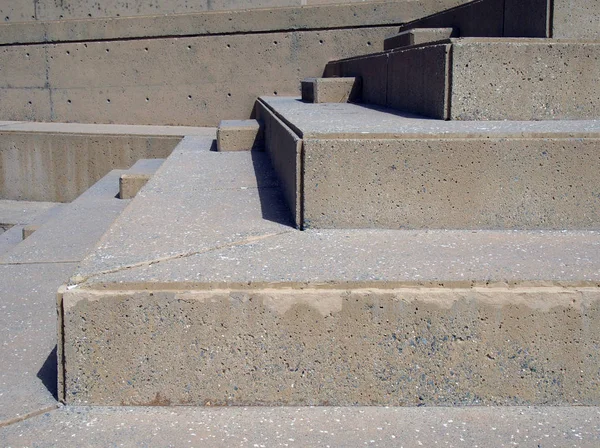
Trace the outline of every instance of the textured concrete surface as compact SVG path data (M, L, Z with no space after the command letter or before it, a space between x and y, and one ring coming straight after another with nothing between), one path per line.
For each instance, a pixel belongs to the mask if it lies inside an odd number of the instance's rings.
M256 115L264 125L265 147L270 163L280 182L281 190L296 226L300 226L302 221L302 203L301 196L302 186L301 182L302 152L302 142L295 131L291 129L273 113L267 103L258 100L256 104Z
M302 100L311 103L339 103L360 101L361 97L361 78L347 77L345 78L307 78L301 81L301 92Z
M24 417L30 414L56 407L56 362L56 321L55 298L58 287L66 281L77 265L73 263L51 263L13 266L0 265L0 358L2 362L0 370L0 427L13 420Z
M423 44L446 40L452 37L458 37L458 31L451 28L417 28L405 31L384 40L384 50L390 50L403 47Z
M108 262L104 269L108 270L126 264L146 263L149 259L170 259L212 249L214 243L226 247L274 234L290 231L291 218L279 190L277 181L264 152L211 152L212 138L186 138L175 150L127 209L122 213L100 241L93 255ZM169 224L165 225L161 218L169 218ZM80 275L86 276L86 269L81 269Z
M342 138L347 139L407 139L454 138L458 139L473 138L541 138L550 135L556 138L600 138L600 121L596 120L494 121L444 121L382 108L347 103L333 104L315 104L305 103L296 97L261 97L260 101L276 112L278 117L296 132L301 138L310 139Z
M367 228L416 229L420 228L455 229L600 229L600 203L597 198L600 183L599 142L597 138L555 138L551 134L538 139L504 138L405 140L351 140L303 139L303 228Z
M6 230L0 230L0 256L9 251L23 240L23 233L24 225L16 225L11 227Z
M119 189L119 177L124 171L114 170L107 175L74 201L63 208L37 231L11 251L0 258L0 264L48 263L57 262L67 263L81 261L87 253L115 219L125 208L129 201L116 199ZM71 231L74 226L81 231Z
M591 323L600 318L600 287L404 288L390 289L388 285L337 289L335 284L324 288L237 288L196 290L183 284L179 290L164 290L147 284L140 290L95 291L77 288L64 292L61 303L65 399L68 404L123 405L456 405L486 404L491 405L570 404L599 405L600 401L597 345L600 341L600 329Z
M239 151L257 149L262 149L264 145L264 141L263 130L260 124L257 120L222 120L219 125L217 132L217 151Z
M59 204L51 202L34 202L5 200L0 200L0 226L23 224L27 224L32 223L35 219L43 216L53 209L59 208Z
M523 446L595 448L598 444L599 418L597 408L585 407L417 408L389 408L367 407L335 408L270 408L264 407L242 408L131 408L67 407L0 430L0 444L12 447L37 446L41 448L59 445L65 447L95 446L156 447L192 446L213 447L231 446L252 447L256 446L291 447L320 446L329 447L369 446L388 447L448 446L492 447Z
M0 42L6 44L106 40L122 38L138 38L168 36L180 36L284 31L289 30L318 30L330 28L344 28L361 26L398 25L466 2L466 0L427 0L380 2L373 3L363 2L343 5L319 5L309 0L309 5L298 8L282 8L239 10L216 12L134 17L116 17L104 19L63 20L27 23L10 23L10 19L0 26Z
M84 192L113 168L128 169L136 160L143 158L165 158L181 140L181 136L163 136L100 134L84 134L67 132L53 133L22 131L3 131L0 126L0 197L15 200L70 202Z
M136 196L139 191L143 188L152 176L160 167L164 161L164 159L140 159L125 173L121 174L119 181L119 199L131 199Z
M119 40L72 43L4 46L0 48L0 116L6 120L23 120L63 122L214 126L222 119L246 119L250 117L255 99L264 94L299 94L299 81L304 78L320 76L328 61L381 50L384 38L396 31L397 27L384 26L328 30L275 32L271 33L210 35L195 37Z
M384 60L387 72L380 69L376 86L380 93L362 98L367 103L389 107L405 112L420 114L438 119L465 120L555 120L592 119L600 116L599 102L589 99L600 97L598 91L600 44L590 41L535 39L458 38L445 45L426 45L330 63L326 73L341 76L355 76L373 65L380 66Z
M303 181L296 196L301 208L301 220L296 222L301 228L369 228L536 229L597 229L600 222L597 194L599 121L473 122L448 122L396 114L363 106L346 104L326 105L304 103L293 98L285 99L262 98L260 104L264 103L302 136L302 162L294 165ZM282 152L285 145L270 142L267 134L267 147L272 145ZM281 179L292 178L289 173Z
M593 39L596 40L600 37L600 30L598 26L600 19L600 6L597 0L555 0L553 3L553 37L560 38Z
M537 120L552 119L591 119L600 117L600 90L598 81L600 77L600 43L563 42L555 40L497 40L479 41L471 39L458 39L453 42L453 58L450 118L464 120Z

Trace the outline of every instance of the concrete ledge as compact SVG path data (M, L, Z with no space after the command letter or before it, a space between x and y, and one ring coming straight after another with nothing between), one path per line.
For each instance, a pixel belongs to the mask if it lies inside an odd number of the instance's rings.
M415 28L400 33L384 40L384 50L386 51L409 46L418 45L441 41L449 39L452 37L458 37L458 31L452 28Z
M598 326L586 324L600 319L600 290L596 288L562 288L378 289L343 289L191 290L165 291L149 286L147 291L95 291L78 288L63 292L58 303L63 316L65 402L69 404L126 405L494 405L572 404L595 405L600 404L597 345L600 341Z
M263 149L264 143L264 139L263 130L260 124L257 120L222 120L217 130L217 151L230 151L255 150Z
M361 79L353 77L346 77L344 78L307 78L301 81L301 88L302 100L311 103L339 103L360 101L361 97Z

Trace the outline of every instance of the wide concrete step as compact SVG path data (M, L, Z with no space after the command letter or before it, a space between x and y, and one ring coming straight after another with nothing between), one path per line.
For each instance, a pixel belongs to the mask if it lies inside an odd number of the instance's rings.
M257 104L257 114L265 124L266 148L280 179L286 200L299 228L483 229L600 229L600 205L597 192L600 181L600 129L598 121L442 121L354 104L313 104L301 102L294 98L264 97Z
M600 63L600 42L546 39L458 38L444 43L413 47L329 63L326 70L327 76L360 76L363 80L362 98L364 102L444 120L512 120L595 119L600 117Z
M59 394L70 405L313 405L600 404L598 360L600 305L600 233L593 231L503 231L299 230L293 229L281 189L265 152L210 152L211 139L185 139L106 233L59 295Z
M410 46L428 44L434 42L449 40L452 37L458 37L458 31L453 28L445 28L412 28L385 39L384 44L384 50L387 51Z

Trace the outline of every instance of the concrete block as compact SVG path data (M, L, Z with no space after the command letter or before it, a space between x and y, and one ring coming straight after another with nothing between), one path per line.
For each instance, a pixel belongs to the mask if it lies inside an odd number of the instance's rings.
M151 175L145 174L139 174L125 173L120 176L119 181L119 199L131 199L136 196L139 191L144 187L151 177Z
M217 147L218 151L234 151L259 150L263 148L264 142L263 130L260 123L256 120L222 120L219 125L217 132Z
M588 42L563 42L559 40L517 39L488 40L458 39L453 43L450 120L538 120L555 119L560 120L600 118L600 62L600 43Z
M418 45L446 40L452 37L458 37L458 32L451 28L416 28L399 33L384 40L384 50L391 50L408 46Z
M301 81L301 92L303 101L314 103L334 103L353 102L360 101L361 97L361 79L352 77L336 78L308 78Z
M381 85L380 89L386 91L386 107L439 119L447 119L449 115L450 104L447 92L449 87L450 77L450 60L451 44L440 44L391 52L388 57L387 74L387 85Z
M265 103L259 100L256 104L256 116L264 123L265 141L265 150L269 157L274 170L279 180L283 195L293 217L296 226L300 228L302 221L302 180L301 176L302 156L302 141L298 134L277 117Z
M386 90L381 86L385 86L387 81L387 76L388 54L378 54L365 57L359 57L338 61L328 63L325 72L325 76L346 77L352 77L361 79L361 101L366 103L385 106L386 102Z
M243 405L295 406L318 405L497 405L572 404L597 405L600 401L597 370L600 329L585 322L600 320L598 288L476 289L417 288L397 289L370 287L366 290L329 289L277 289L162 290L146 285L147 290L123 291L76 288L63 293L59 303L63 318L65 402L71 405Z
M36 231L40 228L40 225L32 224L24 226L23 225L22 232L22 239L24 240L30 236Z

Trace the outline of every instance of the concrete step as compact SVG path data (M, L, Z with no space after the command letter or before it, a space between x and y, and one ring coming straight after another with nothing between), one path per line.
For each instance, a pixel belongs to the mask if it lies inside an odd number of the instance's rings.
M264 145L264 140L263 131L261 125L257 120L250 119L248 120L222 120L217 130L217 142L216 149L219 151L239 151L262 150Z
M87 252L91 249L114 220L125 208L130 201L117 199L119 191L119 177L126 171L122 170L113 170L70 204L64 204L48 221L43 224L25 240L0 257L0 264L57 263L55 262L68 263L77 262L83 259ZM79 231L74 231L75 226Z
M600 291L600 234L595 231L509 231L297 230L290 228L283 197L265 152L210 152L212 140L185 139L100 241L59 295L59 394L69 405L319 405L600 404L598 362Z
M13 122L0 122L0 165L4 170L4 174L0 179L0 198L21 201L71 202L83 193L112 169L129 169L137 160L145 158L165 158L185 135L214 135L214 128L162 126L143 126L58 123Z
M266 150L274 162L287 202L299 228L490 229L600 229L600 208L597 189L600 182L599 147L600 129L598 121L539 121L535 122L483 121L441 121L353 104L309 104L290 98L262 98L257 104L257 115L265 124Z
M145 185L152 176L164 162L164 159L139 159L128 171L128 172L121 175L119 181L119 199L132 199Z
M426 44L447 40L453 37L458 37L458 32L453 28L412 28L385 39L384 44L384 50L386 51L410 46Z
M363 102L444 120L507 120L592 119L600 117L600 85L597 81L600 77L600 42L545 39L509 39L459 38L443 43L408 48L330 63L325 71L328 76L360 76L363 80Z
M301 81L301 92L302 100L311 103L328 103L353 102L360 101L361 95L361 78L347 77L345 78L307 78Z

